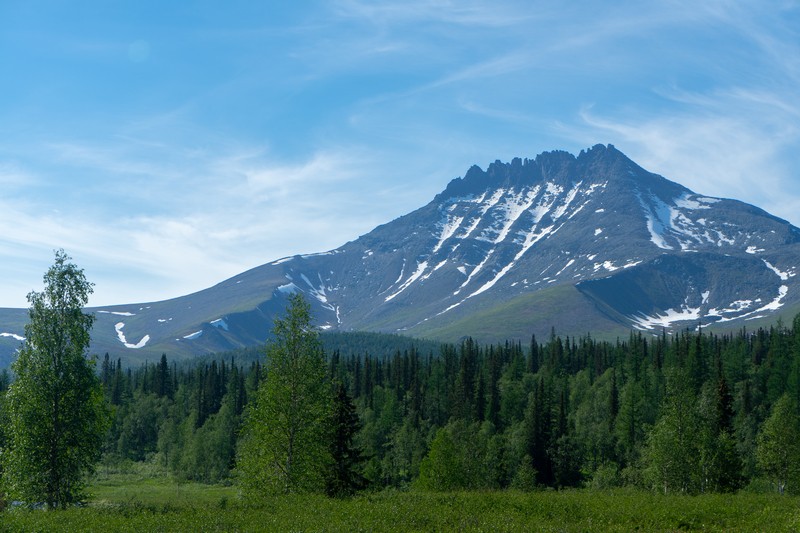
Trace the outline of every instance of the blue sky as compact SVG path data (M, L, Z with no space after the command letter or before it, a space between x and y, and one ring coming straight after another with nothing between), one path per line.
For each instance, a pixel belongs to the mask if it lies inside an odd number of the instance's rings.
M96 285L90 305L153 301L190 293L282 256L332 249L424 204L470 167L560 148L575 153L596 143L612 143L641 165L704 194L746 200L800 226L800 5L799 1L521 2L440 0L288 2L2 0L0 4L0 306L27 307L26 293L38 289L56 248L64 248Z

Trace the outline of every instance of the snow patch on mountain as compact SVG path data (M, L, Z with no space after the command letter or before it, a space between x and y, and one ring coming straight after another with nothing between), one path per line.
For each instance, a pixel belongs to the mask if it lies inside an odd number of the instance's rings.
M593 267L593 271L596 272L602 268L610 272L613 272L622 269L627 269L639 265L642 261L631 260L621 266L616 266L613 261L606 260L601 263L594 263ZM593 259L594 255L589 259Z
M299 291L299 288L292 282L289 283L284 285L279 286L276 290L284 294L292 294Z
M564 271L575 263L575 259L570 259L564 267L557 273L556 272L556 277L560 276Z
M758 303L762 300L738 300L731 303L728 308L722 309L712 308L707 311L706 317L711 318L717 318L716 322L721 323L737 320L745 319L749 320L762 317L761 313L778 310L785 305L783 301L789 293L789 287L786 285L781 285L778 290L778 295L768 303L754 310L746 311L752 308L754 304Z
M496 244L505 241L506 238L512 227L517 221L521 215L531 207L541 187L537 186L532 190L523 195L522 193L509 197L502 207L503 217L501 223L502 227L493 242Z
M465 227L463 232L457 235L456 238L465 239L471 235L482 221L485 214L496 205L503 196L505 191L502 189L497 189L487 201L485 200L486 192L483 193L479 198L470 200L466 203L471 203L480 205L479 213L470 221L468 226ZM456 205L450 206L453 210L456 206Z
M737 315L730 317L723 316L718 322L725 322L740 319L748 319L748 320L763 317L758 314L769 311L777 311L784 305L783 300L788 295L789 289L787 285L781 285L779 288L777 297L765 305L747 313ZM741 304L748 303L747 307L751 307L754 302L747 300L746 301L734 302L734 304ZM723 313L730 310L723 310Z
M122 330L125 326L125 322L119 322L115 324L115 330L117 334L119 340L126 348L133 349L140 349L146 346L150 339L150 335L146 335L137 343L130 343L128 342L124 333Z
M458 229L463 221L465 217L454 217L452 218L448 216L442 223L441 231L438 242L433 249L433 254L440 250L445 241L452 237Z
M791 275L787 272L784 272L775 267L771 263L764 259L762 259L766 266L778 276L782 281L787 281Z
M305 274L301 273L300 276L308 287L308 293L314 298L321 303L324 308L337 313L338 318L338 307L334 305L329 301L327 291L331 289L327 286L319 273L316 275L320 285L314 285Z
M332 250L330 251L320 252L300 255L304 259L309 259L307 258L334 255L341 252L337 251L339 250Z
M531 247L542 239L549 236L558 231L563 225L563 224L554 230L552 225L543 229L540 233L530 232L527 234L521 250L516 255L512 261L504 267L490 280L477 290L459 302L447 308L442 314L458 306L468 299L478 295L490 289L515 266L516 263ZM485 259L462 285L462 288L467 285L476 272L485 264L489 257ZM453 294L455 295L459 294L460 290Z
M713 204L722 200L713 198L698 196L687 193L667 202L652 194L645 198L637 190L636 194L646 218L646 226L654 244L663 250L675 250L674 246L667 242L667 237L676 240L682 252L694 252L698 246L705 243L714 244L718 247L736 244L736 238L728 235L718 228L707 228L709 221L705 218L698 219L695 223L689 215L693 211L711 209ZM755 253L757 249L750 246L747 253Z
M403 278L404 273L405 271L406 261L407 260L403 259L403 263L401 269L401 271L397 279L394 284L400 283L400 282Z
M674 248L668 244L664 238L666 231L666 227L665 220L669 221L670 212L669 207L663 202L655 197L651 197L652 204L646 204L637 190L637 196L646 216L646 226L650 234L652 242L661 249L668 250L673 250Z
M578 182L570 191L567 195L564 201L561 206L556 209L553 214L553 220L557 220L561 218L567 211L569 207L575 199L580 189L582 182ZM559 187L558 189L563 190Z
M651 330L657 327L662 328L668 328L678 322L694 320L699 320L701 316L699 307L693 308L684 305L678 310L671 308L662 313L657 313L651 316L642 313L636 316L631 317L634 327L641 330Z
M781 285L779 288L779 294L773 301L755 311L760 312L769 310L774 311L780 309L783 305L782 301L788 293L789 289L787 285Z
M222 318L220 318L210 322L210 325L214 327L220 328L226 331L229 331L229 327L227 322Z
M390 295L385 298L386 303L387 302L393 299L404 291L419 278L420 278L426 269L427 269L428 263L426 260L417 264L417 268L415 272L401 285L397 291Z
M750 308L755 303L751 300L739 300L729 303L729 307L722 309L712 308L707 311L706 317L712 318L719 317L718 322L725 322L737 319L741 315L743 311ZM735 315L731 317L727 317L724 315Z
M711 206L721 200L717 198L704 197L691 194L692 193L685 193L676 199L675 200L675 205L680 208L692 210L711 209Z

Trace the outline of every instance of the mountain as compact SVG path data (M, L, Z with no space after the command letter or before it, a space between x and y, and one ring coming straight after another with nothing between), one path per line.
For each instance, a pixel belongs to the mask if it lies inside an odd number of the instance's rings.
M800 230L787 222L740 201L703 196L640 167L612 146L598 145L575 156L563 151L545 152L534 158L491 163L485 171L475 165L451 183L426 206L381 226L333 251L278 259L197 293L163 302L97 308L92 350L117 356L192 355L263 343L288 294L302 291L312 303L317 323L323 331L380 331L451 341L470 335L484 342L547 336L553 327L561 335L625 336L632 328L654 333L701 325L722 328L753 326L783 314L785 321L800 309L800 285L796 276L800 258ZM0 334L22 335L23 310L0 310ZM19 345L16 337L0 337L0 348Z

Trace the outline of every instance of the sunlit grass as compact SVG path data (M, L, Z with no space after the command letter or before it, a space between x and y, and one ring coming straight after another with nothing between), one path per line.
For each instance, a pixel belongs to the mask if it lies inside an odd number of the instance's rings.
M135 479L135 475L115 475L98 481L91 486L92 498L85 507L53 513L16 509L0 514L0 531L634 531L796 531L800 526L800 498L765 494L666 496L631 490L594 492L586 490L533 492L470 492L436 493L386 491L343 500L330 499L319 495L298 495L270 498L257 503L242 502L235 487L170 482L165 480Z

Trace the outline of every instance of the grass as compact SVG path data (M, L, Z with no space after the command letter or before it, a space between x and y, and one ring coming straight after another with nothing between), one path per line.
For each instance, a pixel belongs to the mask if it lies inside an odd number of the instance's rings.
M162 480L142 479L127 475L113 475L92 484L92 498L85 507L53 512L13 509L0 514L0 531L349 531L758 531L797 531L800 527L800 498L765 494L666 496L631 490L604 491L482 492L431 493L387 491L343 500L335 500L316 495L299 495L268 498L256 505L249 505L240 499L235 487L175 483Z
M592 336L598 340L605 339L612 341L619 337L626 338L630 330L613 322L597 310L592 302L575 287L567 285L560 285L516 296L506 301L496 303L469 313L459 314L458 308L438 319L434 318L415 327L409 333L416 336L447 340L453 342L461 338L466 330L474 338L484 342L501 342L508 340L521 339L525 342L530 339L531 333L535 333L540 342L547 339L555 322L559 321L556 316L569 317L570 331L555 331L560 335L584 335L588 332L603 332Z
M220 502L236 501L239 493L235 487L218 485L207 485L199 483L186 483L166 482L160 479L139 479L135 476L117 475L103 481L99 481L91 486L89 506L107 508L128 505L143 507L167 507L173 509L179 509L204 506L220 506Z

